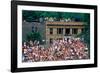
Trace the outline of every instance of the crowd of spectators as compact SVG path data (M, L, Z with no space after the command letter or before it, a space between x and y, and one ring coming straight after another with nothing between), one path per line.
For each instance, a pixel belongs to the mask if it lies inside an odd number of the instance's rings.
M55 61L70 60L78 60L85 59L89 59L89 50L87 46L84 42L79 39L73 38L75 39L66 38L68 39L57 40L53 40L53 42L49 45L51 46L45 47L42 45L40 45L39 41L34 40L36 41L32 42L34 41L24 42L23 41L22 50L22 61L25 62L33 62L48 61Z

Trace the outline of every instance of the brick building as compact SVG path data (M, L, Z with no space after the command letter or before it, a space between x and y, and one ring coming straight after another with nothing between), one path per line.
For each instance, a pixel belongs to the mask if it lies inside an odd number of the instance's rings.
M50 44L53 40L66 38L69 37L74 37L79 34L82 33L82 32L84 28L85 23L83 22L74 22L76 21L68 22L63 22L57 21L51 22L47 21L45 22L46 28L46 43Z

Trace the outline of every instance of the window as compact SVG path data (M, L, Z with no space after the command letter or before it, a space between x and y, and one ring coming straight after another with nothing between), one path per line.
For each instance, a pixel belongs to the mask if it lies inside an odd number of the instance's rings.
M38 30L38 28L33 26L32 27L32 32L37 32Z
M34 32L34 26L32 26L32 32Z
M85 32L84 31L83 27L81 30L83 31L81 33Z
M63 34L63 28L57 28L57 34Z
M65 29L65 34L70 34L70 29L68 28Z
M77 28L73 28L72 30L72 34L77 34L78 33L78 29Z
M38 30L37 26L36 28L35 26L35 32L39 31Z
M59 40L63 40L63 38L59 38Z
M53 42L53 39L51 37L50 39L50 44L54 43Z
M53 28L50 28L50 34L53 34Z

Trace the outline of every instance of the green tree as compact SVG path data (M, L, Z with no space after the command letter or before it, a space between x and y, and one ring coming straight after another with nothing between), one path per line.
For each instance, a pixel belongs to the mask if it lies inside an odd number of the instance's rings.
M84 29L82 33L77 36L79 37L84 38L84 42L87 43L88 47L90 46L90 14L83 14L82 19L83 22L85 22L84 27Z
M36 40L41 42L42 40L41 34L38 32L29 32L31 33L27 34L27 38L26 38L29 42L30 40L35 41Z

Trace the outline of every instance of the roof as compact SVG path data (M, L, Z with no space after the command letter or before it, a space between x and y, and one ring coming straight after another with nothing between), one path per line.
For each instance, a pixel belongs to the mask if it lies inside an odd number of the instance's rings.
M48 21L50 22L46 21L46 25L84 25L86 23L82 22L74 22L76 21L70 22L62 22L58 21L52 22Z

